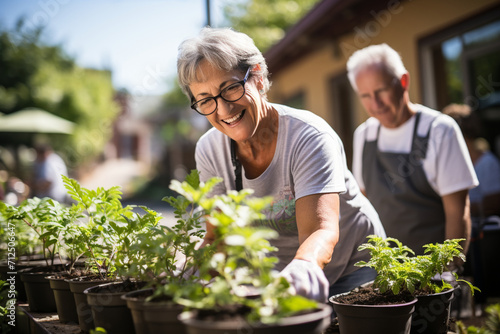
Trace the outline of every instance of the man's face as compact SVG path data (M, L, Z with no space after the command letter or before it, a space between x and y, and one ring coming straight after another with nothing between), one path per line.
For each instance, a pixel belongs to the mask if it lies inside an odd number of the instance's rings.
M356 77L356 82L358 90L358 95L365 109L369 115L379 120L382 126L389 128L395 128L404 123L407 119L405 114L404 92L406 91L401 85L400 80L390 75L383 69L377 66L372 66L360 71Z

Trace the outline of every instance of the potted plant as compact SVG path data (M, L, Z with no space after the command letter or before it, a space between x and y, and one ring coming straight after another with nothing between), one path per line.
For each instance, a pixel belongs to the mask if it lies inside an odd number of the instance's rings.
M172 196L163 199L173 207L177 222L172 228L165 226L158 226L137 236L139 241L131 246L128 254L133 254L128 274L136 277L147 284L145 289L127 294L122 297L127 303L132 312L136 334L162 332L167 330L180 333L184 332L184 327L177 317L184 308L175 301L179 298L190 298L202 291L207 282L202 280L200 275L195 274L195 268L201 268L213 252L213 246L201 248L197 247L203 236L204 231L201 225L204 212L196 209L198 203L204 199L216 182L200 183L198 171L193 170L182 183L173 179L169 188L182 194L176 197Z
M61 234L65 237L61 239L59 249L59 256L64 258L67 262L61 272L56 272L52 275L46 277L53 291L59 320L62 323L78 323L78 315L75 300L68 281L70 279L86 275L85 268L80 265L79 260L85 255L85 251L83 242L77 226L74 222L78 213L73 208L69 210L72 223L65 225Z
M419 333L439 333L446 332L449 307L454 287L444 280L435 281L433 278L446 272L447 265L457 256L465 260L465 256L461 252L460 239L447 240L441 244L431 244L425 245L424 255L412 256L414 252L395 238L383 238L376 236L368 236L368 242L360 246L358 250L368 250L371 256L368 262L361 261L355 264L361 267L371 267L377 271L377 276L372 285L361 287L351 292L330 298L338 317L341 332L361 332L368 329L373 333L410 333L415 331ZM353 309L365 311L369 310L376 314L375 318L380 318L381 309L389 309L389 306L380 306L382 298L400 298L408 303L400 302L408 310L407 314L403 312L399 323L401 327L389 330L388 326L396 323L396 321L378 321L374 318L375 322L359 321L359 314L355 322L351 323ZM419 315L428 313L429 304L440 303L439 312L435 312L431 317L423 318ZM356 300L360 295L369 293L379 301L371 300L365 301L365 306L361 307ZM431 295L436 297L435 301L430 302L426 299ZM470 285L473 292L477 288ZM418 315L412 318L413 314Z
M95 327L93 314L100 313L95 318L110 320L108 316L101 316L107 309L103 303L112 303L110 299L99 297L91 299L94 309L89 305L88 295L83 292L89 288L117 280L122 280L117 269L119 254L125 253L129 246L137 241L136 235L146 231L158 223L160 216L155 212L146 209L147 214L143 216L133 211L133 206L122 206L121 199L122 193L118 187L113 187L106 189L100 187L95 190L85 189L75 180L67 177L63 177L66 188L69 194L75 202L72 206L72 210L78 213L75 225L78 232L78 237L85 250L86 266L85 271L88 275L67 280L73 293L77 309L80 327L83 331L88 332ZM131 319L130 312L125 318L114 322L126 321ZM122 307L127 313L128 310L123 303ZM134 284L128 284L127 289ZM118 305L108 304L113 307ZM132 327L131 321L128 328Z
M7 222L14 225L24 224L28 226L40 241L40 246L45 266L31 270L22 272L20 276L25 288L29 305L31 311L38 312L49 312L56 311L56 306L54 296L49 283L45 278L55 272L63 271L67 261L61 257L60 249L62 236L65 230L72 220L71 213L67 207L60 203L50 198L31 198L24 201L17 207L2 204L2 210Z
M5 203L0 201L0 279L5 280L11 276L6 273L11 272L13 268L18 272L25 271L37 265L40 265L39 261L34 261L36 251L40 249L41 243L34 230L24 223L19 221L8 220L7 217L11 215L11 207ZM20 279L20 275L15 275L16 300L26 302L27 298L23 283ZM16 252L11 252L13 248Z
M84 293L87 297L87 302L91 308L95 326L104 328L108 334L119 333L123 334L135 332L131 312L122 296L129 292L141 289L147 284L139 274L137 268L142 266L151 259L136 251L136 246L145 242L151 238L156 238L155 231L162 228L158 224L161 217L158 213L145 207L141 207L145 212L144 214L136 213L130 217L125 217L128 223L120 232L123 239L122 246L117 251L115 263L115 274L118 279L116 281L87 288ZM151 257L159 255L150 249Z
M177 302L191 309L183 313L178 317L186 326L188 333L238 333L245 329L257 333L283 332L290 333L321 333L329 325L331 309L329 305L322 305L303 297L291 294L289 283L273 269L277 259L269 255L275 250L268 241L277 236L276 231L267 228L254 226L253 223L263 218L262 210L271 202L271 198L251 198L252 191L244 189L238 192L230 191L226 195L200 199L199 204L207 215L207 221L214 226L216 253L198 269L203 280L211 281L209 285L199 288L197 292L185 297L174 298ZM189 197L184 188L176 191ZM217 182L221 179L212 179ZM212 278L214 271L216 276Z

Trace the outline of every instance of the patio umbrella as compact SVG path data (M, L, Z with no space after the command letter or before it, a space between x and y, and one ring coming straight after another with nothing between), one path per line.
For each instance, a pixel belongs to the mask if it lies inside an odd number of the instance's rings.
M44 110L35 108L28 108L9 114L0 117L0 132L33 133L47 133L68 134L72 133L75 125L74 123L50 113Z

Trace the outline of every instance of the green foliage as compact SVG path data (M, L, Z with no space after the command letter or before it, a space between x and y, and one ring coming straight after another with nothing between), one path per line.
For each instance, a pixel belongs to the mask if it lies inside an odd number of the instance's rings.
M5 259L7 258L7 254L9 234L13 225L14 225L14 230L13 230L15 238L16 260L18 260L22 257L29 257L35 254L36 250L42 246L41 241L33 229L23 222L19 220L8 220L7 217L11 215L12 207L1 201L0 202L0 258Z
M383 293L389 290L394 294L398 294L404 291L409 291L412 295L418 290L429 291L433 293L439 292L451 288L451 285L443 281L439 285L432 281L436 274L441 274L447 270L447 266L456 256L465 262L465 255L461 252L462 248L459 243L465 239L458 239L446 240L441 244L437 243L424 245L424 255L414 256L409 256L414 254L413 250L406 246L396 239L392 238L385 239L371 234L368 238L368 243L363 244L358 247L358 251L368 250L371 256L368 262L360 261L354 265L361 267L369 267L377 270L377 276L373 284ZM478 289L465 280L459 280L468 283L473 294Z
M227 1L223 6L224 14L228 22L228 25L233 27L237 30L247 34L253 39L259 49L264 52L271 46L284 37L287 29L301 19L319 0L240 0L238 1Z
M198 183L194 180L181 183L174 181L171 188L179 193L190 202L196 203L202 208L208 222L214 227L215 241L211 246L218 249L209 260L199 265L200 277L205 280L211 279L211 285L190 289L188 297L176 298L177 302L190 308L214 310L220 312L231 312L235 310L246 310L246 319L251 322L272 323L283 317L302 311L311 310L317 307L316 302L291 294L287 280L277 276L277 272L273 270L278 259L269 255L277 249L271 245L269 239L277 238L277 231L252 225L254 221L264 218L262 212L271 202L272 198L251 198L252 190L230 191L224 195L207 197L213 187L220 179L214 178L204 183ZM186 209L181 207L179 213ZM212 278L214 271L216 276Z
M78 246L74 245L69 246L69 241L63 242L63 239L66 233L71 234L72 222L74 219L74 212L62 204L50 198L35 198L26 199L17 207L4 204L1 205L2 209L2 213L7 223L13 224L17 226L22 225L28 226L41 243L41 252L48 266L53 266L56 256L61 256L63 245L68 245L67 249L70 250L69 254L74 254L73 251L77 252ZM16 239L23 239L22 234L17 234ZM71 261L72 265L79 255L76 255Z
M145 282L155 290L148 300L163 299L175 300L181 297L185 298L202 293L203 285L199 276L194 274L195 269L207 262L213 252L212 247L196 248L197 244L203 237L204 231L200 225L203 218L203 212L194 210L199 201L204 199L206 194L199 191L200 186L207 193L208 185L200 184L198 172L193 170L183 183L172 181L171 189L180 191L185 196L167 197L163 199L173 207L177 222L172 228L165 226L156 226L137 234L137 241L130 245L126 254L131 260L128 269L128 275Z
M0 31L0 67L2 71L0 78L0 112L8 114L29 107L38 107L77 124L73 134L65 141L52 141L52 146L66 157L71 167L82 163L99 154L111 135L111 125L118 112L118 107L114 100L114 90L112 85L110 72L83 68L76 65L74 60L65 54L62 45L47 45L42 42L43 29L31 30L26 29L22 19L13 31Z
M484 326L480 327L472 326L466 327L463 322L457 320L457 334L493 334L500 333L500 304L492 304L486 308L487 318L485 322Z
M143 216L133 211L133 206L123 207L121 201L122 193L118 186L107 189L99 187L95 190L83 188L76 180L63 176L63 180L68 193L75 202L71 208L76 217L74 222L79 234L80 239L85 248L85 254L89 268L102 279L117 275L126 275L136 263L138 254L133 252L133 245L138 242L140 237L158 225L161 216L152 210L142 207L147 212Z
M12 302L16 302L9 297L9 291L10 285L6 281L0 280L0 332L6 334L12 332L13 326L9 325L10 318L8 318L9 311L7 303L8 304L12 305Z

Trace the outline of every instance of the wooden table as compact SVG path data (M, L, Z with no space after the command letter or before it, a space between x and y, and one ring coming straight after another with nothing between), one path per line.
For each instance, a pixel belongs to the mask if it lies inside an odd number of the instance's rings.
M16 334L81 334L82 332L78 324L73 323L69 324L63 324L59 322L59 318L56 312L50 313L44 313L30 312L28 304L20 304L17 306L16 321Z

